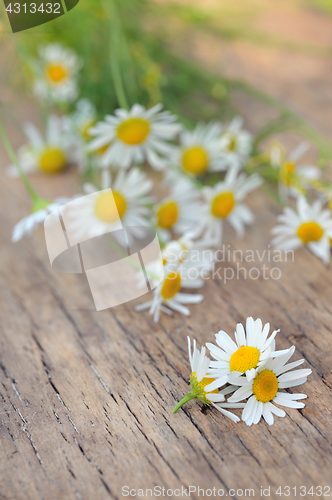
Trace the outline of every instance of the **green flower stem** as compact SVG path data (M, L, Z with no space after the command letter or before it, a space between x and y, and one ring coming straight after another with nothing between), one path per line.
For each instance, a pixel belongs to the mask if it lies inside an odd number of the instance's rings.
M121 25L121 21L119 13L116 4L115 0L106 0L105 6L109 9L109 5L111 5L110 14L111 25L110 34L111 38L110 57L110 64L114 87L118 102L121 107L125 109L129 109L122 77L121 72L119 55L120 51L122 34Z
M142 270L141 265L136 262L132 257L124 252L120 245L117 244L115 240L108 235L106 235L106 238L109 242L111 246L120 256L124 258L135 268L140 271ZM160 277L153 273L149 271L145 268L144 270L147 275L156 280L160 280Z
M20 177L26 188L33 202L33 206L38 206L41 204L49 203L45 201L47 200L42 200L38 195L32 186L26 175L22 169L15 152L11 145L6 133L5 130L2 118L0 113L0 136L7 152L11 160L16 167Z
M175 413L185 404L191 400L196 398L196 395L192 392L191 392L186 396L174 407L173 412L174 413Z

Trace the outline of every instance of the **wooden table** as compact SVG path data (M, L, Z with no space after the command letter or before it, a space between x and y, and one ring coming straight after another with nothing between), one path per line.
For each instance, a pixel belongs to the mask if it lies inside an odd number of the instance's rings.
M39 228L31 239L12 244L9 239L13 225L29 211L30 206L22 183L5 178L4 167L9 162L0 145L1 180L0 185L0 399L0 500L88 500L121 499L129 491L125 487L144 490L142 498L152 498L145 489L154 487L171 490L185 488L220 489L233 498L285 498L291 486L289 498L316 498L316 486L330 486L332 463L331 387L332 345L332 272L304 248L295 253L295 262L255 262L220 263L220 276L206 282L203 291L205 302L192 307L189 319L177 314L172 319L164 315L156 326L148 314L134 312L132 303L97 313L91 306L91 293L78 276L54 273L46 252L43 229ZM306 358L304 366L314 370L305 386L293 389L308 394L304 410L288 410L285 419L277 418L272 428L261 422L249 429L243 422L234 424L213 409L202 413L200 403L192 401L173 416L172 408L188 391L189 368L186 335L194 336L200 344L212 340L220 327L232 334L238 321L243 321L250 315L270 322L273 329L281 328L276 347L283 349L295 344L297 349L293 359ZM228 42L210 36L200 37L193 30L190 37L183 35L188 46L186 57L192 57L227 76L245 79L290 104L326 135L331 136L331 74L329 60L286 50L250 47L246 41ZM237 249L256 249L260 252L269 249L270 232L279 210L263 192L250 196L248 202L257 218L243 241L238 241L231 230L226 230L225 244ZM315 28L301 30L322 43L330 44L331 20L308 10L297 22L284 11L278 28L284 31L287 20L292 34L301 28L301 19ZM39 193L47 198L75 194L79 190L76 173L72 171L55 177L34 176L33 181ZM236 271L237 264L246 270L279 267L282 273L281 279L252 279L244 279L243 269L238 279L224 283L222 269L231 267ZM252 131L265 124L267 116L256 102L242 99L239 103ZM35 115L30 104L18 102L15 94L10 99L19 123ZM24 143L14 127L8 127L15 148ZM290 2L275 2L269 6L274 26L278 24L275 9ZM1 101L6 100L8 90L1 88ZM190 497L198 498L198 492L192 490ZM173 35L177 51L180 44ZM267 496L260 495L262 486Z
M121 499L131 489L144 489L144 498L149 498L148 488L158 487L173 490L184 487L224 490L224 494L238 499L245 496L244 490L254 489L254 498L261 498L261 488L271 488L270 498L284 498L276 494L278 487L297 487L297 498L303 485L307 488L331 485L332 449L331 402L332 332L332 275L330 267L326 267L305 248L295 253L295 262L265 263L269 268L278 267L282 274L281 279L244 279L244 270L238 278L224 283L222 272L225 266L236 269L237 262L220 263L221 277L207 281L203 290L205 301L192 307L189 319L177 314L173 318L163 315L159 324L155 325L148 313L135 313L132 302L100 313L92 309L90 292L77 275L56 274L49 265L42 227L33 237L13 245L9 240L13 224L27 213L29 202L20 181L9 180L2 174L0 187L1 233L0 257L1 261L0 412L1 449L0 500L73 499ZM277 418L272 428L263 422L249 429L243 422L235 424L213 409L202 412L199 402L193 400L176 414L172 414L173 407L188 391L189 366L186 335L193 336L200 344L214 339L214 333L221 328L232 334L237 323L250 315L270 322L273 329L280 328L276 346L281 350L294 344L297 349L293 359L305 358L305 366L314 370L306 385L295 390L308 393L304 410L288 410L285 419ZM230 248L268 250L271 229L280 210L261 192L249 198L249 204L256 215L256 222L242 241L236 240L231 230L226 231L225 242ZM75 193L75 172L68 172L57 177L34 177L34 183L44 196ZM239 262L248 272L253 266L261 269L262 264L257 258L255 263ZM2 150L1 159L2 168L8 161ZM191 498L198 498L198 492L191 490ZM290 498L296 498L292 489Z

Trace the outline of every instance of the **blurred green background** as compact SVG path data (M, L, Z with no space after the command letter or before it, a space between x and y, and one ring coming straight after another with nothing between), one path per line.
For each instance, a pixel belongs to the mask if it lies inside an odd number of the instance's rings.
M227 119L239 112L244 115L251 129L257 133L256 147L271 134L292 130L307 136L317 144L323 162L332 157L328 139L332 136L331 120L322 109L332 104L332 4L329 0L192 0L80 0L79 4L64 16L42 26L12 35L3 9L1 9L0 31L2 48L15 45L1 61L1 84L14 86L21 95L29 95L29 63L36 55L38 47L50 41L57 41L74 48L84 60L80 81L81 96L91 99L96 106L100 117L118 107L115 86L122 80L128 105L138 102L148 106L161 101L189 127L197 120Z

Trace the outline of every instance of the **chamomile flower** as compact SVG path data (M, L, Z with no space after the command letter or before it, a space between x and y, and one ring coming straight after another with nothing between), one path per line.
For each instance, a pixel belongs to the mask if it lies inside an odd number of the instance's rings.
M292 346L286 353L273 359L272 357L262 366L258 368L255 378L249 382L245 377L235 376L231 378L231 382L241 387L228 399L228 402L233 403L239 402L247 398L249 398L245 405L242 415L242 419L250 426L259 422L262 416L269 425L273 425L274 419L273 414L282 417L287 414L274 404L290 408L304 408L304 403L297 401L308 397L304 394L282 393L279 389L286 389L301 385L307 381L307 377L312 373L311 369L292 370L303 363L305 359L286 364L295 351L295 346Z
M163 279L166 267L175 269L178 265L181 276L181 283L184 288L198 288L204 286L204 280L213 267L215 256L215 252L208 250L205 242L195 241L191 240L191 233L186 233L177 240L172 240L166 243L162 251L162 261L158 260L154 260L146 264L145 268L153 288ZM145 279L139 272L138 277L139 281L138 286L141 288L147 285ZM139 310L143 306L138 306ZM149 305L152 305L150 300Z
M196 304L201 302L205 298L200 294L190 294L181 292L181 288L187 288L196 289L202 287L204 282L198 275L193 278L186 273L182 267L181 262L174 262L170 261L165 263L162 270L153 268L154 273L162 271L161 280L153 292L153 299L137 306L134 310L139 311L149 309L149 313L153 315L153 319L156 324L159 320L161 311L171 316L172 310L180 312L186 316L190 316L190 311L186 304ZM195 264L190 268L195 269ZM148 272L152 270L147 267Z
M22 169L27 174L40 172L48 174L55 174L64 170L70 163L74 162L78 159L77 152L73 147L74 139L67 129L67 122L65 118L61 118L54 115L50 115L47 121L45 138L33 123L27 123L23 126L23 130L29 142L21 147L17 152L18 159ZM8 166L8 176L17 177L18 175L15 165Z
M193 176L198 176L203 174L208 171L219 171L226 170L226 165L220 149L220 143L221 125L212 122L206 125L202 123L198 123L194 131L183 131L180 135L180 146L174 150L171 156L172 163L187 174Z
M187 178L177 176L176 182L174 182L169 195L154 207L154 222L157 230L163 240L168 241L172 232L178 234L182 234L194 226L197 222L197 211L199 211L201 204L199 200L200 196L199 192Z
M212 356L217 361L212 361L209 370L209 374L213 376L215 380L207 389L212 390L224 385L228 382L230 374L234 372L241 374L245 374L249 383L255 377L258 368L267 361L273 353L275 346L274 339L279 330L274 331L268 339L270 324L268 323L263 327L261 319L254 320L250 316L246 322L246 330L240 322L237 325L235 333L235 342L231 339L227 333L221 330L215 336L218 347L211 343L206 344Z
M44 200L38 199L33 206L32 213L20 220L14 227L11 238L12 242L16 242L26 236L30 236L33 230L40 224L44 222L46 218L51 212L60 208L61 206L70 201L70 198L57 198L52 202L48 202Z
M69 117L71 123L73 127L75 132L78 132L81 137L85 140L92 139L89 133L89 129L95 124L97 116L95 107L87 98L82 98L76 103L75 110Z
M327 265L330 259L330 240L332 237L332 215L331 211L327 209L323 209L321 201L317 199L311 206L304 196L299 196L297 200L297 212L289 207L285 208L283 214L277 217L281 224L274 227L271 232L275 237L272 241L272 245L279 250L295 250L301 246L306 245L310 251L320 258Z
M243 236L245 224L251 224L254 219L253 215L250 209L242 203L243 199L252 191L257 188L262 184L262 180L256 173L248 177L243 173L238 174L238 167L232 167L227 172L224 181L218 183L213 187L204 187L202 193L205 201L200 216L200 222L197 226L196 235L202 234L202 238L207 239L217 246L222 244L223 225L223 221L227 220L235 230L239 238Z
M236 415L224 409L222 403L225 399L224 394L216 389L211 391L206 389L206 388L211 382L213 380L207 372L210 361L206 354L206 348L202 347L200 352L196 346L196 340L193 341L193 353L191 347L191 340L188 336L188 350L191 369L190 381L191 389L190 393L186 396L177 404L173 410L175 414L184 404L193 399L198 399L206 406L212 405L218 409L223 414L235 422L240 420ZM238 407L229 405L228 407ZM215 403L219 403L217 407Z
M243 124L243 118L237 115L227 126L223 126L221 140L221 148L226 166L231 167L242 167L250 155L252 148L252 135L247 131L242 128Z
M280 197L285 201L289 195L296 197L304 193L312 181L318 180L320 178L321 172L317 166L312 165L300 164L299 161L305 153L309 150L310 146L307 142L302 142L288 155L286 154L282 145L278 143L274 143L270 148L270 157L272 166L279 169L279 189Z
M114 116L107 115L104 121L98 123L90 129L90 134L95 137L90 143L89 148L92 151L100 151L104 148L101 158L101 166L107 167L111 166L127 168L134 163L141 163L146 160L151 166L157 170L161 170L165 165L165 157L170 154L172 147L167 141L174 139L180 129L180 125L176 122L177 118L166 111L161 112L162 104L159 104L149 109L147 109L136 103L129 111L122 109L117 109Z
M78 93L77 84L77 76L82 64L76 53L71 49L64 47L57 43L53 43L41 48L39 51L40 58L36 63L34 68L36 73L36 78L34 86L34 90L37 97L53 102L70 102L76 99Z
M116 231L124 225L129 245L134 237L140 238L145 236L144 226L149 226L148 218L150 211L146 205L151 203L151 198L146 196L152 188L152 181L136 167L127 172L119 171L114 181L106 169L102 171L101 192L91 183L84 184L84 192L91 196L82 196L72 206L68 205L67 216L70 221L68 228L74 239L78 241L84 239L91 238L114 231L114 236L120 244L124 244L122 234Z
M74 112L66 116L66 128L69 134L71 134L73 138L71 149L76 158L76 162L81 172L85 171L90 167L99 167L99 155L92 155L87 149L87 142L92 138L89 134L89 129L96 123L96 109L92 103L87 99L84 98L79 100L76 104Z

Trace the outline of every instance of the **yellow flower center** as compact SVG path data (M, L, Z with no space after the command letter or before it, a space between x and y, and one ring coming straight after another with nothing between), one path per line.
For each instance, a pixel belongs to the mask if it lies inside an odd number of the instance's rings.
M212 215L218 218L224 218L228 216L233 209L235 204L235 200L234 196L232 192L225 192L218 195L213 199L211 207L211 211Z
M121 123L117 128L117 137L123 142L129 145L135 145L143 143L147 137L150 131L150 125L148 121L144 119L140 118L129 118Z
M218 388L211 391L205 391L205 387L213 382L216 379L204 377L199 383L198 381L196 372L192 372L191 376L199 387L199 388L208 394L215 393L216 395L219 391Z
M296 168L296 165L292 162L285 162L283 166L284 170L287 173L285 174L291 175L293 174Z
M168 275L165 279L161 289L161 295L163 299L167 300L172 298L180 291L181 287L181 278L179 274L175 272L173 272L169 274Z
M46 73L49 79L54 83L58 83L62 81L67 78L68 74L68 72L67 68L60 64L56 64L52 63L53 64L49 64L46 68Z
M315 242L320 240L324 233L324 231L321 227L320 225L313 221L314 222L307 222L300 225L297 231L297 234L300 239L306 244L310 242Z
M41 170L46 173L52 174L57 173L61 171L65 168L67 163L67 159L63 151L57 148L47 147L42 153L39 160L39 165Z
M177 221L178 220L179 212L176 202L172 201L167 201L158 208L157 215L157 222L158 226L164 229L168 229L172 228Z
M281 182L282 182L287 185L295 184L294 183L294 178L296 171L296 165L295 163L286 161L282 166L282 167L280 171L280 176Z
M182 166L186 171L195 175L201 175L207 170L208 166L208 156L204 149L200 147L191 147L193 148L188 148L185 152L182 157Z
M246 372L246 371L256 367L258 364L260 356L260 352L257 348L250 346L241 346L237 351L233 353L230 359L230 371L236 371L242 373Z
M252 386L252 390L257 400L261 402L266 403L274 399L278 391L278 380L276 375L269 369L265 369L257 374L253 382Z
M95 205L95 213L98 218L103 221L109 223L113 223L122 218L126 210L126 202L124 198L120 193L116 192L107 192L101 194L97 199Z

